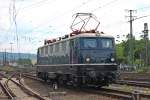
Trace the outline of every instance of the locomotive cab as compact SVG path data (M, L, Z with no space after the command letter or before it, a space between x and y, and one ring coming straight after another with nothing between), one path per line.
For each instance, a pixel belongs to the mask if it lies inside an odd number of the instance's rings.
M114 63L115 61L115 52L114 39L112 38L96 37L82 37L84 38L80 38L80 48L79 46L80 50L79 49L80 53L79 55L80 57L79 63Z
M106 85L116 80L116 73L117 67L115 61L116 63L115 48L114 39L115 38L102 35L104 36L98 36L91 34L90 36L85 33L86 34L83 34L79 37L73 40L72 39L72 43L74 40L73 46L71 50L71 64L79 64L80 68L78 70L78 74L84 77L81 78L82 82L80 83L93 84L97 85L101 83L102 83Z

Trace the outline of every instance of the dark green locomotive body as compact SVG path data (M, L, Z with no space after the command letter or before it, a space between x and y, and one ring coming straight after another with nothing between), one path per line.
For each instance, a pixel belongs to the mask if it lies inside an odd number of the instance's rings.
M42 47L38 48L37 61L37 76L45 80L53 80L64 84L64 82L68 84L89 85L94 85L103 86L113 82L116 78L117 65L116 64L116 53L114 39L113 37L104 35L98 35L91 33L84 33L75 36L51 43Z

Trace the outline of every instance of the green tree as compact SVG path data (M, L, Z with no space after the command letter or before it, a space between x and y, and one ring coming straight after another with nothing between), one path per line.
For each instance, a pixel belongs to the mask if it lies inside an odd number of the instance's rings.
M32 63L30 59L18 59L17 63L21 65L31 65Z
M116 44L117 58L118 62L121 63L127 63L125 64L129 63L127 64L131 63L128 61L129 53L129 42L131 41L128 40L126 41L124 41L119 44ZM132 46L133 50L134 58L134 64L140 64L141 63L141 59L143 63L144 59L144 55L145 51L144 44L144 40L143 39L139 40L135 40L134 38L133 42L134 40L133 44L135 45ZM149 56L150 54L150 46L149 48ZM149 43L150 45L150 40ZM149 60L150 62L150 57Z
M125 56L124 49L125 49L124 46L125 48L124 44L125 46L124 42L121 43L116 45L116 50L117 54L116 52L117 58L118 63L126 63L127 60Z

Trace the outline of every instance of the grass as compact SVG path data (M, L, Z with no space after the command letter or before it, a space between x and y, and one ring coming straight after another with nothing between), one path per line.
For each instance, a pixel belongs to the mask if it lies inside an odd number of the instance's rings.
M146 67L142 67L136 70L138 71L135 72L140 73L150 73L150 66Z
M15 68L8 66L2 66L4 67L0 67L0 71L11 72L15 71Z

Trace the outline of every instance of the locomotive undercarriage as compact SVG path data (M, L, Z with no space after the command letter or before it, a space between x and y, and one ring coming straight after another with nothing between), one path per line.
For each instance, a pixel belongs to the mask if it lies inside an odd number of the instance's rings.
M67 70L68 66L64 67L66 66L63 67L64 69L57 71L59 70L51 72L51 70L50 69L55 69L52 66L50 67L49 65L49 70L44 72L45 71L41 72L38 72L37 74L39 78L41 78L46 81L48 80L52 82L53 83L57 83L61 85L63 84L76 86L95 86L99 87L108 85L113 82L116 78L116 71L115 73L116 66L78 66L71 67L70 73L69 71L64 71L65 67ZM112 68L110 69L112 70L107 70L109 69ZM57 68L55 67L56 70ZM107 67L111 67L109 68ZM74 73L73 71L74 69ZM62 72L63 70L64 72Z

